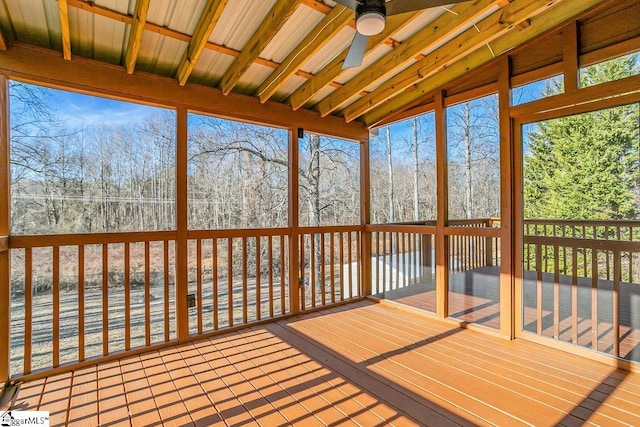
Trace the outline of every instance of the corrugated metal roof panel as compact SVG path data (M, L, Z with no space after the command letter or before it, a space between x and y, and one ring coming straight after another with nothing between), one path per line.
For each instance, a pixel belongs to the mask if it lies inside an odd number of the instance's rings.
M234 90L246 94L255 92L259 86L270 74L274 72L273 68L254 63L249 68L243 75L235 86Z
M189 79L190 82L211 86L215 86L224 73L224 71L229 68L235 59L233 56L221 54L217 52L205 49L202 54L198 62L197 62Z
M75 8L69 8L70 34L72 50L73 54L114 64L120 64L122 61L123 53L126 42L128 32L126 24L100 16Z
M336 90L338 89L332 86L326 86L323 88L317 93L305 104L304 108L311 108L321 101L324 97L328 96Z
M151 0L147 18L148 21L181 32L192 35L200 18L207 0L172 1L174 0Z
M182 41L165 37L155 33L148 32L144 32L142 37L140 50L138 56L138 60L136 68L140 70L173 77L177 70L178 65L187 47L187 43Z
M324 17L326 15L307 7L298 7L292 16L260 54L260 57L281 63L289 54Z
M92 2L97 6L99 6L125 14L132 15L134 14L136 0L96 0Z
M393 40L404 42L430 22L445 13L449 13L445 7L437 7L435 8L427 9L421 13L414 19L404 27L394 34Z
M241 50L247 43L253 34L272 7L277 2L275 0L251 1L239 0L229 0L217 24L209 39L209 41L237 50Z
M9 1L7 5L11 18L17 40L27 43L47 48L61 50L60 31L60 24L57 3L44 0L23 0L21 1Z
M333 38L321 49L304 64L302 68L305 71L314 74L321 70L321 69L338 55L346 48L350 45L356 31L350 27L343 27L337 35Z
M274 101L281 102L284 100L306 81L306 79L297 75L294 75L283 84L278 91L274 94L272 98Z

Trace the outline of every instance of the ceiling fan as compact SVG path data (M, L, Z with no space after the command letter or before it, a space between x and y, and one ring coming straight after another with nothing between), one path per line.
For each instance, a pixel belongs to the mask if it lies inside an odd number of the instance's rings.
M356 15L356 33L352 42L348 53L343 64L343 69L361 66L369 37L381 33L384 29L387 16L426 9L451 4L458 3L469 0L333 0L337 3L354 10Z

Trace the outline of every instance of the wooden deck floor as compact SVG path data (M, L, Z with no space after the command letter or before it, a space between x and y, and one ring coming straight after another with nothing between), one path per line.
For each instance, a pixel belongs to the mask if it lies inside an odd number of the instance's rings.
M243 426L322 425L399 426L422 425L444 426L477 425L517 426L640 425L640 375L619 371L593 361L521 340L510 342L469 330L457 329L422 316L371 302L359 302L250 329L97 366L20 385L11 408L17 410L48 410L51 414L51 425L200 425Z

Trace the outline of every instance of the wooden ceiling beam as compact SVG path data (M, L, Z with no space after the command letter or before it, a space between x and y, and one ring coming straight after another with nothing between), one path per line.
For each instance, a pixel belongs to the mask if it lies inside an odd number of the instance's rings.
M498 10L470 28L428 54L422 59L386 81L367 95L361 98L345 108L342 114L348 122L357 118L404 90L436 73L441 72L466 56L515 28L518 23L537 15L564 0L515 0L502 9Z
M1 28L0 31L0 50L2 51L6 51L7 49L7 43L5 38L3 34Z
M68 7L67 0L58 0L58 6L61 28L61 34L63 53L63 57L67 60L71 60L71 50L70 31L69 24Z
M222 77L219 83L219 87L225 95L230 92L241 77L255 61L263 50L292 15L302 0L282 0L276 2L251 38L244 47L242 51Z
M447 12L434 20L403 43L397 48L385 55L348 82L340 89L336 91L317 104L316 109L323 116L330 114L360 92L376 82L384 79L392 74L395 70L401 69L409 63L415 61L415 57L423 52L433 49L448 37L470 27L489 12L497 7L499 0L478 0L474 2L467 2L457 5L452 8L453 13Z
M140 47L146 21L150 0L137 0L130 30L128 43L125 56L125 66L128 74L132 74L135 68L136 63Z
M578 15L598 4L610 0L566 0L552 7L553 13L543 13L531 18L530 25L522 30L514 30L491 42L485 48L474 51L458 61L445 68L440 68L439 72L429 74L427 78L382 104L362 117L362 121L368 126L375 126L389 116L400 113L406 105L411 105L421 98L428 97L435 90L445 84L491 61L496 57L501 55L520 45L525 43L571 19L575 19Z
M333 38L347 23L353 19L353 11L340 5L336 5L333 9L304 39L287 57L275 71L261 84L256 93L262 103L270 99L283 84L293 75L294 75L307 60Z
M193 35L178 67L176 75L180 85L185 85L211 34L221 15L228 0L208 0L201 15Z
M346 47L342 52L299 88L291 95L287 101L295 111L300 108L320 90L333 82L335 78L344 72L342 66L350 47ZM387 19L385 30L380 34L369 38L365 52L368 52L382 44L389 43L393 43L393 35L420 15L420 11L415 13L392 16Z

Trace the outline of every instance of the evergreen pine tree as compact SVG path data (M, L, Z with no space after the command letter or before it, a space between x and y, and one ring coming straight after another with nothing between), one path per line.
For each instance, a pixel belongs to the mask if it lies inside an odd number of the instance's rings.
M639 165L638 104L624 106L537 123L533 132L529 134L529 150L524 159L525 218L586 219L625 219L634 218L640 210L636 199ZM581 74L581 86L585 87L639 73L636 54L590 67ZM547 95L559 91L558 85L548 85L545 90Z

